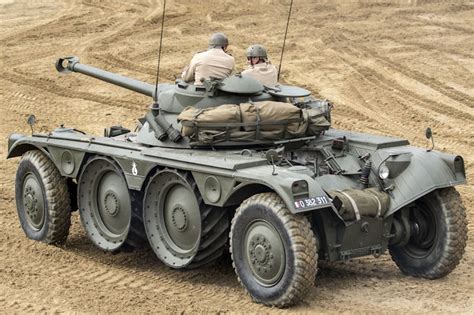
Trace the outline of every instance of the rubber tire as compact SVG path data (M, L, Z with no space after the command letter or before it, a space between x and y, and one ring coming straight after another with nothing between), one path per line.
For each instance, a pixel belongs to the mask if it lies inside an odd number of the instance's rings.
M459 194L453 187L449 187L435 191L423 197L421 201L428 205L429 209L434 212L436 222L439 232L435 240L434 249L426 257L420 258L414 257L407 251L406 246L390 246L389 251L392 258L402 272L407 275L431 279L435 279L443 277L452 272L459 263L464 253L467 239L467 221L464 207Z
M231 224L230 239L230 250L234 269L241 284L255 302L282 308L293 305L304 299L314 284L317 271L318 254L317 243L309 221L305 216L291 213L278 195L274 193L261 193L246 199L237 210ZM244 237L247 226L256 219L264 219L272 225L280 235L285 249L286 268L281 278L273 287L264 287L256 281L250 269L246 264L242 256Z
M202 266L211 264L224 255L228 241L228 237L230 221L228 217L228 209L210 206L205 204L200 194L197 199L201 209L205 209L201 212L202 218L202 230L199 249L193 261L185 268L189 270L198 268ZM196 184L195 187L195 193L199 194Z
M129 250L138 249L144 248L148 243L142 218L142 214L143 192L137 191L129 190L131 199L132 207L132 216L131 220L129 233L126 240L125 245L129 247ZM125 247L122 246L121 250L126 251Z
M115 251L112 253L127 252L132 252L136 250L142 249L148 246L148 242L144 226L142 217L142 213L143 193L140 191L129 190L132 206L131 220L129 232L125 241L123 245L121 246Z
M66 178L62 177L55 165L45 154L38 150L32 150L23 154L18 167L16 175L15 188L17 211L21 225L27 237L34 240L41 241L48 244L60 245L66 242L71 222L71 211L70 198ZM28 222L26 213L23 203L23 181L28 173L32 173L36 178L41 187L43 193L45 214L44 222L42 226L39 230L34 229Z

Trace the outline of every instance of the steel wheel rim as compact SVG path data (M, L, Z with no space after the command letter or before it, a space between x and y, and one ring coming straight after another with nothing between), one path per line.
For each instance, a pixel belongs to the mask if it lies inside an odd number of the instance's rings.
M95 204L92 209L97 222L101 229L112 236L118 236L122 235L128 231L131 213L130 200L128 194L128 190L121 176L114 171L110 170L106 170L100 175L100 179L95 182L92 197Z
M43 190L36 176L32 173L28 173L25 177L23 182L22 193L22 200L23 208L25 212L27 221L29 225L33 230L38 231L43 227L45 220L45 212L44 197Z
M261 285L267 287L271 287L277 284L283 276L286 265L286 261L285 248L281 236L272 224L265 220L260 219L254 221L249 224L244 234L243 245L243 255L245 262L249 267L256 281Z
M121 246L126 239L130 228L131 216L131 200L127 185L123 176L119 169L110 161L104 158L99 157L92 160L87 164L80 178L78 190L78 199L83 225L89 236L97 246L106 250L114 250Z
M199 205L194 194L191 190L180 183L171 183L163 192L160 202L160 224L167 242L176 252L183 253L187 253L193 250L197 245L200 239L200 229L194 229L193 226L200 225L200 216Z
M195 256L198 251L201 240L201 210L196 195L186 179L180 174L174 171L164 170L154 175L151 179L145 193L144 208L144 220L147 237L154 252L161 261L174 268L181 268L187 266ZM188 203L182 202L182 199L186 199L186 195L192 202ZM181 237L186 238L186 234L188 238L183 240ZM171 196L167 196L170 192Z
M412 209L410 216L411 229L412 235L408 243L405 247L409 255L416 258L423 258L428 256L434 249L438 235L438 228L433 210L425 202L418 204L418 207Z

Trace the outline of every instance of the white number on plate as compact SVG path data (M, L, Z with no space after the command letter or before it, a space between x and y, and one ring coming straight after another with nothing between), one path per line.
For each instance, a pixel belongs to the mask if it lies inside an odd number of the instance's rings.
M314 207L319 205L326 204L330 203L330 200L325 196L321 196L317 197L312 197L299 200L295 201L295 206L297 209Z

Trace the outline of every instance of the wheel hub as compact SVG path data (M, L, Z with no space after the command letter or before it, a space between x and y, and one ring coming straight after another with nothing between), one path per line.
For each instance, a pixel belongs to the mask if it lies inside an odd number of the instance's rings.
M113 216L117 215L120 209L120 206L118 197L115 192L114 192L110 190L106 192L104 199L104 207L107 213Z
M412 224L412 243L415 244L421 248L425 249L429 249L432 245L434 241L435 235L432 230L435 228L434 220L431 215L426 209L422 208L424 210L420 210L420 213L416 213L414 216L414 220Z
M24 196L25 204L25 206L29 212L33 211L36 207L35 206L35 201L32 195L30 194L28 194Z
M78 201L81 217L84 227L92 241L100 248L109 251L113 251L119 248L127 239L129 233L132 216L132 206L130 194L125 179L117 166L106 158L98 157L89 161L82 173L79 180L78 189Z
M27 217L30 226L36 230L39 230L43 224L44 218L43 194L40 186L36 178L33 174L29 174L26 178L24 183L23 192L23 204Z
M435 217L433 212L425 202L419 202L415 207L411 209L408 220L409 223L408 230L410 237L404 248L411 257L420 258L426 257L433 251L437 235L437 229L438 229Z
M150 183L146 189L144 204L144 223L149 242L156 255L166 264L174 268L181 268L187 265L192 261L199 249L201 237L201 211L199 202L189 182L180 174L171 170L165 170L158 173L151 179Z
M194 251L200 237L200 230L196 228L200 225L200 214L199 207L194 194L187 186L178 181L170 180L163 190L164 196L161 196L163 202L160 206L160 210L162 216L160 224L164 232L164 236L172 254L179 257L187 257L189 251Z
M255 248L255 256L258 262L260 263L264 263L267 259L267 254L266 250L264 246L259 244Z
M248 227L245 237L246 250L247 254L245 257L255 278L261 285L270 287L278 283L284 272L286 263L284 246L279 234L270 223L259 219L258 221L254 222Z
M271 248L270 242L262 235L259 235L252 237L249 250L250 255L252 264L258 267L265 268L270 266L273 259L273 255L270 250Z
M182 205L177 205L172 211L172 222L176 229L180 231L184 231L187 227L188 221L187 215L185 211L181 206Z

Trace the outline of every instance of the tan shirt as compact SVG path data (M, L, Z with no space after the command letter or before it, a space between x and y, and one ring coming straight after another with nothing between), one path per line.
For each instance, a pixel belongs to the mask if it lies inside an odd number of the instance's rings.
M210 79L211 77L221 79L228 77L233 72L235 63L234 58L226 53L220 48L213 48L203 52L195 54L190 63L183 71L181 77L186 82L190 82L195 81L194 85L202 85L201 78Z
M274 87L277 83L277 71L276 67L269 63L259 63L252 66L248 66L248 68L242 72L243 75L247 75L252 77L259 81L264 85L270 87Z

